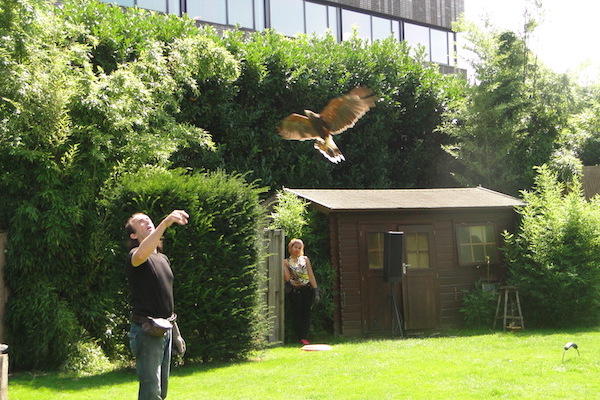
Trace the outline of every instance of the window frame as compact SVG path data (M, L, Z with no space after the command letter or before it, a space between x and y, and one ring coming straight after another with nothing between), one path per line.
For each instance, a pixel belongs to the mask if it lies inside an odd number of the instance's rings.
M459 231L460 228L472 227L476 226L479 227L483 226L484 227L491 226L493 239L495 257L495 261L490 260L490 265L496 265L500 263L499 237L496 223L488 221L486 222L467 222L455 223L454 229L456 254L458 265L462 267L478 266L486 263L486 260L469 262L462 262L460 255L460 247L461 247ZM485 253L486 246L492 243L492 242L487 241L482 243Z
M403 256L406 263L407 267L413 270L432 270L432 255L431 230L404 230ZM415 266L410 264L409 261L408 235L417 235L417 245L418 243L418 235L424 235L427 243L427 248L428 266L426 267ZM420 251L418 244L416 254L418 259L424 251Z

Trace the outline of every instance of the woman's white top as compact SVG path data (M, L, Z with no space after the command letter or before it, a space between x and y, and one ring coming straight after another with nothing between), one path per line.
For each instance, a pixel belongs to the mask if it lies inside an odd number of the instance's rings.
M291 257L288 260L288 266L290 274L290 280L297 285L305 285L309 283L309 278L307 266L307 256L300 256L294 262Z

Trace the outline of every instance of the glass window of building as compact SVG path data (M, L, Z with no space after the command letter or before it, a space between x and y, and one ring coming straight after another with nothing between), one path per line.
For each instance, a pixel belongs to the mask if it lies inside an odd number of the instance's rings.
M308 34L313 33L317 34L321 34L325 33L328 27L328 23L327 6L313 3L309 2L305 2L305 10L306 32Z
M338 25L338 20L337 16L338 12L338 7L328 6L328 26L331 31L333 36L337 39Z
M344 9L342 9L342 40L346 40L352 37L353 31L355 28L357 31L357 36L362 39L371 40L371 17L370 15L352 11Z
M226 24L226 0L187 0L187 14L192 18L196 18L204 21L222 24Z
M400 22L397 20L392 20L392 35L396 40L400 40Z
M430 29L431 39L431 61L443 64L449 64L448 57L448 37L447 32L435 29Z
M264 0L255 0L254 2L255 30L261 30L265 29L265 11Z
M270 1L270 8L271 28L287 36L293 36L299 33L304 33L304 24L303 13L304 9L302 0L278 0L274 1Z
M425 58L428 62L430 59L429 28L427 27L404 22L404 40L415 49L419 46L423 46L425 49Z
M384 39L390 37L392 34L392 27L391 20L374 16L372 16L372 40L374 41L380 39Z
M143 8L145 9L166 12L166 0L137 0L137 5L139 8Z
M227 25L238 25L244 28L254 29L253 6L253 0L227 0L228 14L228 18Z
M168 0L168 10L167 10L170 14L181 15L180 5L180 1L178 0Z
M135 6L134 5L134 0L100 0L106 3L115 4L122 6L131 7Z

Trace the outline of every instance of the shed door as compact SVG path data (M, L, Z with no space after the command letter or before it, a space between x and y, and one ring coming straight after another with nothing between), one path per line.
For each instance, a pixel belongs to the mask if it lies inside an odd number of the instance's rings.
M398 230L404 232L404 258L406 265L406 272L402 280L402 295L404 320L405 328L409 330L420 329L432 329L438 327L439 313L439 290L438 275L435 268L435 256L433 242L433 230L431 226L412 225L398 226Z
M359 243L360 255L361 292L362 325L364 333L377 334L388 334L392 331L391 285L383 280L383 250L384 232L395 230L395 225L383 225L361 225L359 229L360 245ZM399 286L395 285L396 297L400 299Z

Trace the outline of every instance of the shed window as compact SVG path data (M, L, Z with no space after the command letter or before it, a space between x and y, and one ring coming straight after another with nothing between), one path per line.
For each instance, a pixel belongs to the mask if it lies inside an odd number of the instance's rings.
M483 224L479 225L461 225L457 227L458 252L459 264L464 265L487 262L494 262L498 261L498 252L494 226L491 224Z
M407 264L411 269L420 268L429 268L430 266L429 247L428 234L424 232L411 232L405 233L406 255Z
M384 234L380 232L368 232L367 235L368 255L368 259L369 269L379 270L383 269L384 261Z

